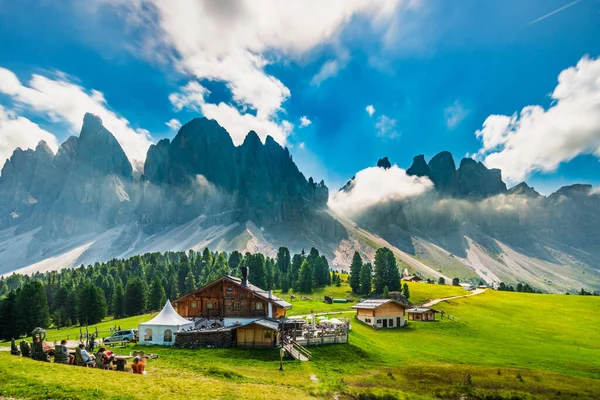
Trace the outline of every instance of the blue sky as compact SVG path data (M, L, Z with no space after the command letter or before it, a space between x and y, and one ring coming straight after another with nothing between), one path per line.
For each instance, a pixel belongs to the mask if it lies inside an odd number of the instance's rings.
M80 2L0 0L0 156L5 157L15 145L30 147L54 134L57 144L78 131L86 107L100 115L122 144L132 160L140 164L148 144L177 133L165 123L174 119L183 123L200 114L217 119L239 143L247 129L255 129L263 138L268 133L287 146L304 173L326 181L335 190L351 176L386 156L403 168L409 167L414 155L423 154L428 158L445 149L454 153L457 164L466 153L506 170L511 183L524 179L546 194L567 183L582 182L600 185L598 157L600 147L599 98L600 84L600 2L596 0L495 1L463 0L459 2L405 0L378 2L352 1L312 2L230 1L208 4L201 1L99 0ZM487 118L493 115L511 116L530 104L540 106L542 115L524 116L509 124L507 118ZM560 72L573 66L572 74L565 73L558 90ZM33 84L33 74L44 77ZM372 116L365 108L372 105Z

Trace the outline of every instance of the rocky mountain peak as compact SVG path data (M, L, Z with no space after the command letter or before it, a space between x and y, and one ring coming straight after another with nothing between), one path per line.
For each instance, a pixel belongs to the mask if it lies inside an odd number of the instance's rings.
M430 161L428 165L429 166L431 179L435 185L436 189L445 194L454 194L456 191L457 182L456 167L452 154L447 151L443 151L434 156Z
M45 155L52 157L51 158L55 155L51 149L48 145L44 140L41 140L37 145L35 149L36 154L40 156Z
M392 166L389 160L388 161L388 157L384 157L384 158L379 159L377 163L377 167L388 169Z
M507 189L505 184L502 180L500 170L496 169L489 169L481 163L470 158L463 158L457 173L457 193L463 197L482 198L492 196L497 194L506 193Z
M509 189L507 193L509 194L516 195L524 196L532 198L536 198L541 196L541 194L534 189L535 188L529 186L526 182L522 182Z
M257 133L253 130L251 130L246 136L242 145L243 148L249 148L254 149L263 145Z
M411 167L407 170L407 174L411 176L416 176L421 177L425 176L431 178L431 171L427 163L423 154L414 157Z
M84 168L88 168L100 174L115 174L121 176L128 177L132 176L133 169L124 151L114 136L102 124L102 120L98 117L90 113L86 113L84 119L76 150L76 158L78 165Z

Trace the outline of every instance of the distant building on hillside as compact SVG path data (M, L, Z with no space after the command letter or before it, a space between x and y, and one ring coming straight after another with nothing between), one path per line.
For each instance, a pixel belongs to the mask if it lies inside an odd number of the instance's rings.
M411 282L421 282L423 279L418 276L414 275L409 275L411 276L404 277L403 276L402 281Z
M375 329L384 328L393 328L400 327L405 325L405 310L410 307L393 299L368 299L351 307L357 310L356 318L360 321L371 326Z
M406 310L407 315L409 321L435 321L435 314L440 312L439 311L431 308L421 307L413 307L415 308L410 308Z

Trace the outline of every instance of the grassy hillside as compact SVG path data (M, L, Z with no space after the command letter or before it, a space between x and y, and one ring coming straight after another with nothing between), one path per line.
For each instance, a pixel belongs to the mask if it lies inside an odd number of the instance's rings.
M406 328L378 332L354 320L349 344L312 347L313 359L309 364L286 359L283 372L279 372L278 350L244 350L236 349L178 350L155 347L144 349L159 354L159 358L148 363L148 376L136 377L129 374L42 363L10 356L7 352L0 352L0 396L23 398L180 398L184 396L198 398L331 398L335 395L345 398L458 398L464 394L473 399L493 395L497 398L558 398L597 399L600 392L600 344L597 339L600 328L600 298L559 295L538 295L489 291L481 295L441 303L436 307L456 317L456 321L446 319L433 323L412 323ZM442 292L446 295L464 294L463 289L423 284L411 284L411 292L423 299L437 296ZM124 328L134 323L134 319L116 321ZM327 310L327 305L315 301L312 306L322 305L317 311ZM334 288L332 294L342 294L343 288ZM128 354L133 348L120 350ZM151 316L135 317L143 320Z

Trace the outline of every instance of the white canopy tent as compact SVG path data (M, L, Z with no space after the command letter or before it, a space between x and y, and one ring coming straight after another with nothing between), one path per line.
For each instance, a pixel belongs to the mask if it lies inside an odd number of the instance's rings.
M193 327L194 323L180 316L168 300L160 313L151 320L147 322L139 324L139 344L151 344L171 346L175 341L175 332Z

